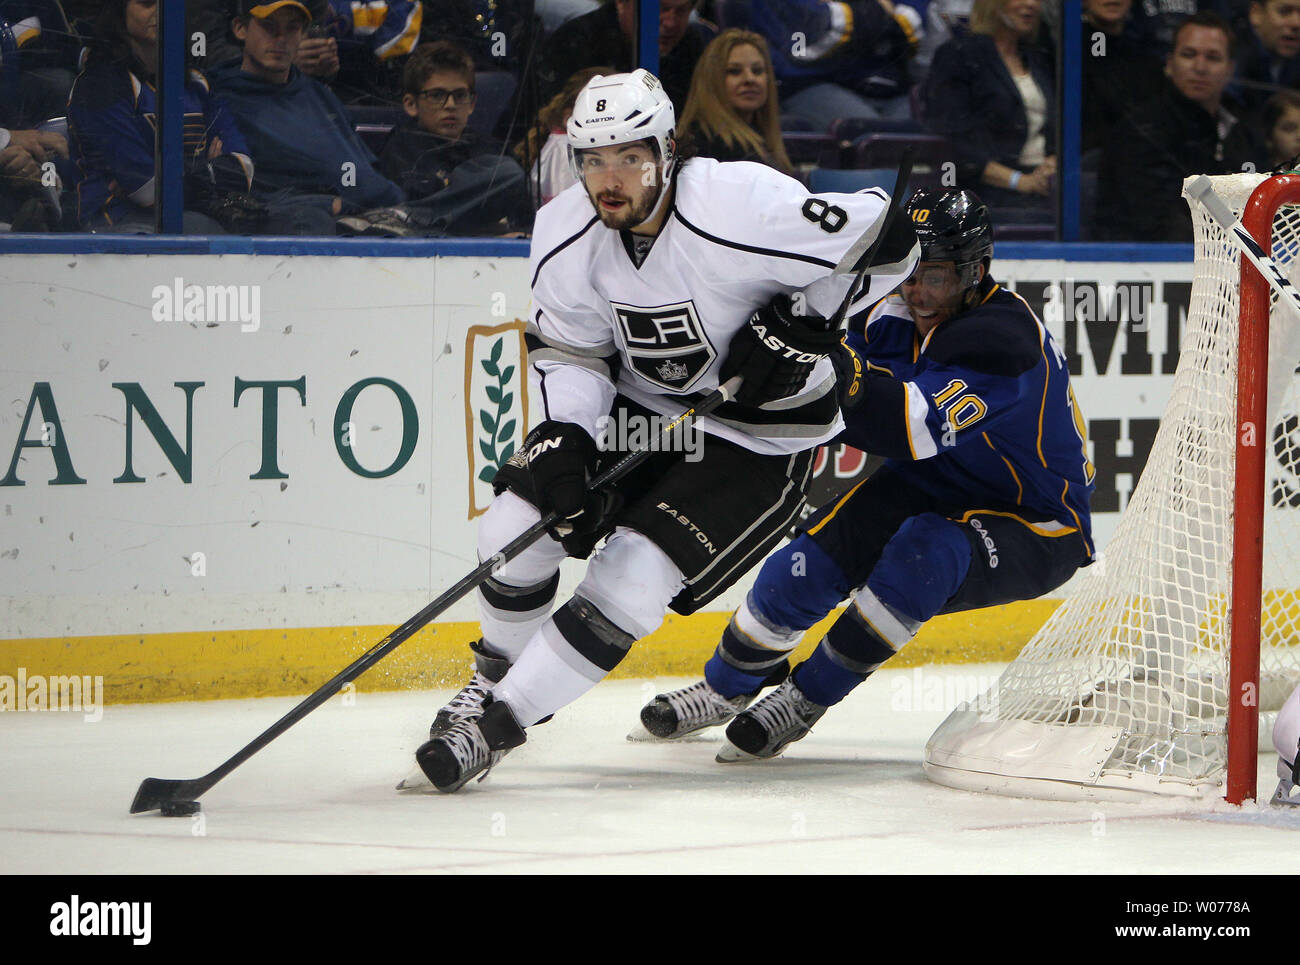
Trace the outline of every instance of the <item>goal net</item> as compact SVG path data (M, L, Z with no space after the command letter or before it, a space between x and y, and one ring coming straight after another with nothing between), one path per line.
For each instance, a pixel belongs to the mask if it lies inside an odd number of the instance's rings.
M1148 461L1118 528L1098 561L1082 573L1075 591L1010 664L991 691L955 710L930 738L924 764L929 777L949 786L1023 796L1064 798L1131 797L1135 793L1253 798L1259 749L1267 745L1270 717L1300 681L1300 399L1295 372L1300 359L1300 315L1292 302L1274 297L1252 266L1247 268L1221 228L1192 203L1196 234L1193 290L1173 389ZM1300 275L1300 176L1234 175L1212 178L1215 189L1289 277ZM1267 397L1267 418L1238 417L1238 391L1244 404Z

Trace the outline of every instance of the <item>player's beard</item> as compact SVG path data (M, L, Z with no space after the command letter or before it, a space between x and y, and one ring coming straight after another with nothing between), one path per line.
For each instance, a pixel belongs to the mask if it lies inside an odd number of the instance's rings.
M641 224L651 216L659 196L658 188L646 192L638 198L625 195L614 196L607 193L594 197L593 203L599 218L605 226L615 230L629 230ZM615 211L606 211L599 205L602 197L627 201L628 205Z

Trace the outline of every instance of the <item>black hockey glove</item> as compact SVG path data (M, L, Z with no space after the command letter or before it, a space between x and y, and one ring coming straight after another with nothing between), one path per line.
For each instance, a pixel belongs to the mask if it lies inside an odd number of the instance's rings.
M811 370L819 360L826 358L840 341L839 333L825 330L829 323L818 315L796 315L790 296L781 294L766 306L754 312L747 323L733 336L719 376L720 384L739 374L743 380L735 400L743 405L752 406L798 394Z
M589 490L588 483L597 469L598 453L596 443L583 428L573 423L547 420L534 427L523 442L537 506L544 514L554 511L564 519L552 531L558 538L591 531L601 524L607 502L602 496Z

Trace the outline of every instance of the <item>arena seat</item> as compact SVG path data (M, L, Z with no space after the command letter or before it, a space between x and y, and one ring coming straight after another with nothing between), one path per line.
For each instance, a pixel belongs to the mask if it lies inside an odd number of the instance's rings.
M882 187L888 190L893 188L897 174L897 170L885 168L861 169L838 169L816 168L809 173L809 188L814 193L830 192L843 193L852 193L874 187Z

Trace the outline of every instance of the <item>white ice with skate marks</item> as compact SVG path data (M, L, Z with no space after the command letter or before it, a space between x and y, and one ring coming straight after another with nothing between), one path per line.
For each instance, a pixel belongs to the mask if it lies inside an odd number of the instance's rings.
M880 671L777 760L734 766L714 763L721 732L670 745L626 741L644 700L690 680L607 681L546 724L529 729L529 742L508 754L487 778L451 795L393 793L394 779L409 767L435 711L452 693L355 694L349 703L337 698L295 726L204 795L202 813L181 819L126 813L142 778L194 778L214 768L298 702L292 698L108 707L100 723L58 713L0 713L0 873L420 873L457 871L549 873L940 872L1295 873L1300 809L1161 801L1132 804L1072 803L1001 798L946 789L924 779L920 763L925 740L947 713L946 698L960 696L998 669L974 666ZM1275 785L1273 756L1261 756L1260 801L1267 801Z

